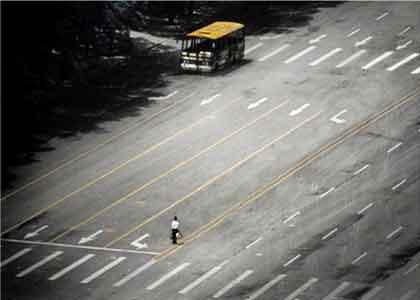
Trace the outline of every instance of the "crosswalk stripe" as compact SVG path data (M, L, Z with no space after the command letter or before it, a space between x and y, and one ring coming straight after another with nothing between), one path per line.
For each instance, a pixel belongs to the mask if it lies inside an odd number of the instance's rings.
M285 300L293 300L304 291L310 287L312 285L318 281L318 279L316 278L311 278L304 284L295 291L288 296Z
M315 66L327 59L338 53L342 51L342 48L338 48L331 50L331 51L314 61L309 64L311 66Z
M95 272L81 281L81 283L85 284L90 282L96 278L103 274L107 271L114 267L127 258L125 257L119 257L119 258L113 261L105 266L99 270Z
M245 50L244 53L245 55L251 52L252 51L253 51L262 46L263 46L263 43L260 42L255 45Z
M156 281L148 286L148 287L145 288L148 290L152 290L154 289L169 279L174 276L185 268L189 266L191 264L189 263L184 263L174 269L170 272L166 274Z
M363 70L366 70L370 68L375 65L381 61L385 59L394 53L394 51L388 51L371 61L367 64L362 67Z
M1 262L0 263L0 268L4 267L5 266L15 260L27 253L31 251L33 249L31 248L26 248L20 251L8 258Z
M420 53L413 53L405 58L399 62L388 68L387 67L387 71L393 71L399 67L407 63L415 58L420 55Z
M229 283L224 287L213 295L213 298L218 298L225 294L227 292L240 282L253 273L253 270L247 270L242 274L240 275Z
M350 283L346 281L344 282L343 282L335 289L332 292L322 299L323 300L335 300L338 294L340 293L349 286L350 286Z
M63 253L62 251L57 251L52 254L46 257L37 263L27 268L16 275L18 278L22 277L28 274L45 264L51 260L55 258Z
M284 45L283 45L279 48L262 57L259 59L257 60L261 62L264 61L273 56L284 50L290 46L290 44L286 44Z
M418 67L418 68L412 71L411 74L420 74L420 67Z
M156 260L150 260L149 262L143 265L134 271L124 277L113 285L115 287L119 287L123 285L127 282L129 281L149 268L157 262Z
M416 292L415 290L410 290L407 292L402 296L401 297L399 300L408 300L414 296Z
M372 298L384 288L381 286L377 286L375 287L370 290L365 294L362 296L361 300L367 300Z
M310 52L315 49L316 49L316 46L309 46L309 47L303 50L291 57L285 61L283 62L287 64L292 62L296 60L302 56Z
M367 52L367 50L363 49L358 51L357 52L341 62L337 65L336 64L336 68L340 68L346 65L356 59L363 55L363 54Z
M268 282L263 286L251 295L245 300L253 300L257 298L268 290L276 284L287 276L286 274L280 274L270 281Z
M209 278L222 269L223 266L229 262L226 260L221 264L213 268L207 272L185 287L181 290L178 292L181 294L185 294L197 286L205 280Z
M87 255L86 255L72 264L65 268L48 278L48 280L50 280L52 281L57 279L61 277L67 273L74 269L88 260L95 256L95 254L89 254Z

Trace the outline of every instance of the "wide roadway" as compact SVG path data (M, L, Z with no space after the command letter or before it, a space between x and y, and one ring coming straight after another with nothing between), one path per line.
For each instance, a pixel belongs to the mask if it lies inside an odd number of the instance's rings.
M420 6L415 3L346 3L322 9L309 24L282 35L251 36L247 39L246 64L213 76L184 75L173 78L147 114L104 125L108 132L89 136L62 145L50 156L45 154L37 166L23 168L24 179L2 199L2 295L7 299L24 298L155 299L249 298L322 299L350 296L365 299L414 299L418 293L418 225L419 131L418 119L420 108L418 33ZM173 247L169 239L170 222L175 214L180 218L185 244Z

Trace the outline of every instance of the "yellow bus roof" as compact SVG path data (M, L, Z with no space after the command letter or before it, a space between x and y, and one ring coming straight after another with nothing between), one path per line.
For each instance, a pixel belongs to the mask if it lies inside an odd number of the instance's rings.
M187 37L193 37L210 39L214 40L218 39L235 31L244 27L244 25L239 23L233 22L215 22L196 30L188 34L187 33Z

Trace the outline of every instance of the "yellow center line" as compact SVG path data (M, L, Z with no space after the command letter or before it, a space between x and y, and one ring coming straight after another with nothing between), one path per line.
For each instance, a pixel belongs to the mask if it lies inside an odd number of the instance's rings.
M209 120L209 116L204 116L194 123L180 130L171 136L166 138L160 142L148 148L142 152L131 158L107 172L100 176L92 180L70 193L47 206L33 214L29 217L24 219L24 220L2 232L1 235L3 235L13 230L32 219L57 206L69 198L85 190L98 182L103 179L107 177L131 163L141 158L146 155L179 136L195 127L200 124L204 121ZM228 108L228 107L241 100L241 97L233 101L214 111L211 114L219 113Z
M0 201L6 200L6 199L27 188L28 187L33 185L72 163L77 161L91 153L96 151L100 148L110 143L133 129L144 124L149 121L153 119L157 116L184 102L198 92L194 92L177 102L176 102L169 106L159 111L152 115L148 118L140 122L135 122L135 124L127 128L121 132L113 136L99 144L95 146L91 149L86 151L67 161L62 163L62 164L37 178L32 180L20 187L9 193L3 197L1 197Z
M350 138L395 110L405 104L416 99L416 96L420 94L420 89L418 88L412 92L403 97L397 102L391 104L381 112L353 126L342 134L332 142L321 147L315 153L307 155L294 166L290 168L285 172L271 181L271 182L259 188L246 198L225 211L220 215L215 218L208 223L200 227L188 236L184 238L182 246L172 246L163 251L158 256L154 257L155 260L159 260L169 256L206 233L213 229L224 221L228 217L233 215L251 203L257 200L305 167L325 154L336 148Z
M286 104L289 101L285 101L265 113L261 115L257 118L236 130L230 134L224 137L213 144L205 148L188 159L180 162L168 170L144 184L122 197L115 201L111 204L92 215L88 218L66 230L53 238L49 242L55 241L63 236L79 227L88 223L111 209L116 206L127 200L134 195L142 191L160 180L165 177L169 175L178 169L188 164L197 158L208 152L219 145L225 142L229 139L234 136L253 125L262 119L266 117Z

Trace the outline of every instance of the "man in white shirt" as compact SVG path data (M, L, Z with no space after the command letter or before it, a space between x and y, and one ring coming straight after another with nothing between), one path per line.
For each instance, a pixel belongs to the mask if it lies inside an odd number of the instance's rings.
M177 244L177 238L180 233L178 227L179 229L179 222L177 218L177 216L175 216L171 224L172 234L172 242L173 244Z

